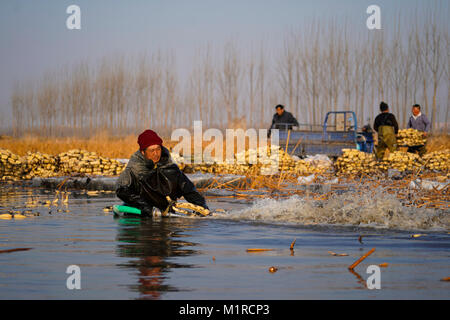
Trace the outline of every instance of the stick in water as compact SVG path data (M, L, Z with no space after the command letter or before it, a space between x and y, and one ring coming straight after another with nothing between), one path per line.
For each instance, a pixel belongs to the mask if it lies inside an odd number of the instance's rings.
M375 248L373 248L369 251L356 261L350 266L349 265L348 269L352 270L358 265L365 259L375 251Z
M19 251L25 251L33 249L31 248L16 248L14 249L0 250L0 253L7 253Z
M269 251L273 251L274 249L257 248L256 248L250 248L245 251L250 252L258 252Z
M294 250L294 246L296 241L296 239L294 239L290 246L290 250Z

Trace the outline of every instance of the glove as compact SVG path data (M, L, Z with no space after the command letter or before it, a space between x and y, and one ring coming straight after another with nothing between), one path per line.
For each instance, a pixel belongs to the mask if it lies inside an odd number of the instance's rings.
M145 217L152 217L153 213L153 207L149 206L147 206L141 209L141 215Z

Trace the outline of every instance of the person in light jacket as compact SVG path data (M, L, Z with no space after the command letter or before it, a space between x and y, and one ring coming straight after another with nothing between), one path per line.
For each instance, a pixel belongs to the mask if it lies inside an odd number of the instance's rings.
M421 107L418 103L412 106L412 114L407 124L407 128L412 128L422 132L425 138L429 133L431 128L431 124L430 120L426 116L426 115L421 113ZM418 146L414 146L408 147L408 152L413 153L419 153L420 156L422 156L426 153L426 149L425 145L420 145Z

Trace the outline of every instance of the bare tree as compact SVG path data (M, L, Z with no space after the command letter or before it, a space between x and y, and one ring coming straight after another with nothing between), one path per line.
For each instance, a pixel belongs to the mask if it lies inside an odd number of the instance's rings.
M20 131L22 130L23 126L24 118L23 120L24 113L23 92L22 94L20 86L17 82L13 88L10 100L11 100L11 104L13 119L12 124L13 134L15 137L19 136Z
M450 91L448 27L439 17L440 6L422 19L417 19L410 29L404 27L405 20L392 19L399 22L393 30L378 30L363 34L349 28L346 24L336 20L329 22L314 20L308 27L286 33L282 47L268 48L262 40L257 50L250 50L248 55L233 42L228 42L215 53L210 44L197 50L186 82L180 77L176 63L177 57L174 52L157 50L129 61L123 57L106 57L93 65L83 61L74 65L60 68L58 72L48 73L32 84L19 83L13 88L10 101L14 134L18 135L33 130L49 135L63 134L69 130L74 134L92 134L99 130L124 133L150 127L165 133L172 128L201 119L205 125L223 127L242 118L242 110L247 110L245 117L246 124L266 126L274 106L280 103L287 105L300 121L315 124L321 123L326 112L343 108L355 110L359 124L378 113L379 102L385 100L398 115L401 125L405 125L409 108L412 103L420 103L431 116L435 129L439 119L446 119L445 125L448 129Z
M450 100L450 38L448 30L447 29L445 33L446 57L446 66L445 70L447 86L447 98L445 116L445 131L448 132L449 114L450 104L449 106Z
M225 108L227 116L227 123L230 125L234 118L239 116L237 110L240 88L241 66L235 45L231 41L225 45L224 50L223 63L220 71L218 72L217 77L218 86L221 98Z
M213 120L214 110L214 103L215 99L214 94L216 84L215 81L215 71L212 57L211 46L207 44L203 54L199 49L197 52L194 59L194 66L189 79L189 94L192 94L194 98L192 108L189 112L191 113L196 112L196 116L195 120L200 120L205 121L209 126Z
M425 44L429 50L430 54L426 55L425 58L426 65L429 69L431 73L432 85L432 112L431 117L434 129L436 128L438 123L437 102L437 92L439 84L441 78L443 73L442 62L442 34L439 32L436 20L431 18L431 21L426 22L425 31Z
M259 97L258 105L260 110L260 126L263 126L265 117L266 104L267 80L267 67L266 56L264 48L261 43L260 50L258 68L257 81L257 85L258 89Z
M284 39L284 45L282 54L279 59L277 65L277 72L279 84L284 94L287 98L289 108L294 108L295 94L295 90L296 86L295 81L295 71L296 57L298 50L296 44L295 37L292 32Z
M326 99L327 110L331 111L331 110L335 111L338 109L339 101L340 86L342 66L342 60L344 51L343 46L342 31L336 26L336 22L332 21L328 27L328 33L326 33L323 39L325 42L325 46L322 55L322 67L324 68L322 74L322 83L327 96Z
M384 61L389 65L386 69L390 70L389 74L388 72L390 83L394 93L393 98L394 103L390 104L392 111L397 117L402 122L403 117L400 111L400 96L401 84L403 79L403 75L401 65L402 61L402 49L400 25L397 25L391 43L391 45L388 50L388 59Z
M255 114L256 102L256 98L257 92L256 94L257 84L257 69L255 56L253 50L252 50L248 59L246 66L246 76L247 90L248 104L249 112L246 113L246 120L248 125L254 126L254 120L253 115Z
M134 104L135 108L134 115L134 122L135 126L138 130L142 129L143 123L148 123L149 116L147 112L149 103L149 97L151 90L150 86L150 82L149 67L146 55L141 55L138 60L137 69L135 73L134 84L134 88L135 100Z
M402 50L401 55L400 65L402 77L401 88L403 92L403 97L401 105L402 109L401 108L402 119L401 124L404 128L408 119L408 108L413 104L410 97L412 91L411 88L413 78L412 75L413 71L412 69L414 61L414 44L413 35L411 32L408 36L408 46L406 51Z
M165 106L163 114L163 127L167 135L172 127L173 129L173 124L169 126L169 116L173 116L178 97L177 96L177 87L178 89L177 77L174 66L175 66L175 57L173 54L168 57L165 64L164 77L164 86L165 96L164 98L165 102L164 104Z

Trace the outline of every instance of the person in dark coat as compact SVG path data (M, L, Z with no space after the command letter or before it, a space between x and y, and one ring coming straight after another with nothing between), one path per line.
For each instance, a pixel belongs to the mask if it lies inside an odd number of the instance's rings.
M381 113L375 118L374 125L374 129L378 134L378 144L375 152L377 160L383 159L386 149L389 149L390 152L395 152L397 149L397 141L396 136L398 133L399 128L395 116L391 113L389 113L389 106L384 102L380 102L380 109Z
M281 130L286 129L291 130L293 126L299 126L299 124L295 117L289 112L285 111L283 105L278 105L275 107L276 111L276 112L273 117L271 126L269 129L268 134L269 138L271 134L271 129L279 129Z
M431 127L431 122L426 116L426 115L421 113L421 105L415 104L412 108L412 114L407 124L407 128L412 128L422 132L425 138L430 131ZM426 153L426 149L425 145L419 145L417 146L409 146L407 152L414 153L418 152L421 157Z
M116 194L127 205L140 209L143 216L152 216L153 207L158 208L162 212L167 209L169 204L166 198L167 195L173 200L182 197L189 202L209 210L209 209L203 196L199 194L194 185L188 178L171 159L169 150L162 145L162 140L153 130L147 130L140 134L138 138L139 150L132 155L125 169L120 175L116 184Z

